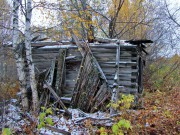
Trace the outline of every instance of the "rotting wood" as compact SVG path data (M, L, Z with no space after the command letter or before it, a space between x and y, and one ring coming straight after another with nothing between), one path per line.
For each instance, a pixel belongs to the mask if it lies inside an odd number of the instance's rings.
M74 34L72 30L71 29L71 34L75 41L77 46L78 46L78 48L82 55L83 56L86 54L84 53L88 53L88 55L91 55L92 59L97 67L101 76L101 78L105 80L107 83L107 80L105 74L104 75L103 71L100 66L95 57L94 57L92 52L90 48L87 44L86 42L84 45L84 47L81 45L78 39Z
M50 67L52 61L54 57L57 57L59 53L59 49L67 49L66 60L64 66L66 66L64 73L65 82L64 89L62 93L62 97L72 97L71 106L74 98L78 100L76 102L80 101L78 97L81 97L81 92L79 96L75 90L75 88L81 89L83 88L87 91L86 98L90 100L86 105L86 109L91 111L95 111L94 107L95 108L103 108L105 102L110 101L110 97L111 93L105 91L99 90L101 89L105 79L106 78L108 85L107 87L113 88L114 79L116 66L116 57L117 47L116 40L112 40L102 44L96 43L88 44L84 42L78 40L75 35L77 46L70 43L66 45L60 43L60 44L55 43L50 45L47 43L43 45L39 48L33 49L33 55L34 61L38 68L42 71L46 68ZM120 53L120 57L121 61L119 63L119 85L123 85L124 89L119 92L126 93L131 93L136 94L140 83L138 79L139 73L139 57L142 52L142 48L140 45L124 44L124 41L119 44L121 48ZM98 64L100 69L97 70L99 75L100 76L104 75L104 77L98 78L94 76L89 76L89 74L93 69L98 67ZM89 55L91 62L82 64L83 59L87 60L85 55ZM94 85L91 90L87 90L90 84ZM97 93L103 93L103 92L107 94L100 94L97 97ZM54 82L53 80L52 88L55 88ZM94 82L88 77L94 78ZM81 91L83 94L84 90Z
M55 63L55 58L52 62L50 72L48 76L47 81L49 84L50 85L52 85L54 77Z
M77 102L78 98L77 97L79 93L79 90L78 92L80 85L80 84L82 80L80 79L83 75L82 71L83 72L84 65L86 58L85 60L86 56L87 55L85 55L82 60L79 71L77 78L76 84L73 92L72 101L71 105L75 107L77 106Z
M77 107L86 112L93 111L95 111L91 109L96 107L98 103L100 101L98 100L93 101L94 97L100 98L101 97L105 97L105 95L109 95L108 93L108 89L105 89L105 86L103 90L105 91L103 94L102 90L100 80L102 81L99 75L97 67L94 65L96 65L93 60L91 56L87 54L84 58L82 62L81 69L79 73L79 76L78 81L74 90L74 94L72 102L72 106L75 107ZM107 85L105 81L104 80L104 85ZM98 94L98 96L95 95Z
M143 70L142 72L143 68L143 63L142 58L141 54L142 56L141 51L142 53L141 48L139 48L139 52L140 54L138 62L138 71L139 69L138 74L138 92L141 93L142 93L143 89L143 79L142 81L143 74Z
M64 83L65 79L64 81L65 77L64 79L65 65L66 53L66 49L60 49L59 54L57 60L57 67L56 78L55 89L56 87L56 92L58 96L62 96L63 86L64 88Z
M94 112L99 109L102 104L109 98L110 98L111 94L109 91L111 90L109 90L107 91L108 88L106 83L104 82L100 87L99 91L97 93L92 100L92 104L94 104L90 111L90 112Z
M120 55L120 48L119 43L117 43L118 47L117 45L116 54L116 62L115 67L116 71L115 72L114 81L112 95L111 101L114 103L118 103L117 102L119 98L119 69ZM110 110L110 115L114 115L113 114L117 113L115 109L116 108L111 107Z

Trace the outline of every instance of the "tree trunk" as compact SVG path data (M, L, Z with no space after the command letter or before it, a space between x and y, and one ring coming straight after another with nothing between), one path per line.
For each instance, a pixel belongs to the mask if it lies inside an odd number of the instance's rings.
M18 18L19 19L18 13L20 2L19 4L18 0L14 0L13 3L13 47L15 55L17 69L17 73L19 81L20 86L19 84L21 95L22 101L22 105L25 110L27 110L29 106L28 103L27 93L26 88L26 75L24 69L25 65L23 56L23 52L24 50L19 48L23 48L23 44L18 44L19 34Z
M31 20L32 12L32 8L31 6L32 2L31 0L27 0L26 17L26 21L25 38L26 53L26 57L28 64L29 72L30 80L30 84L32 92L33 111L36 111L37 110L39 106L39 102L37 88L37 83L35 77L35 71L34 64L32 58L31 41L31 28L30 30Z

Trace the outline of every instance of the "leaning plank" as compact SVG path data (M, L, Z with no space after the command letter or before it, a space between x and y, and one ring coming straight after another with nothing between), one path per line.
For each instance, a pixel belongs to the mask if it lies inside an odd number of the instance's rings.
M105 74L104 75L103 71L100 66L93 54L89 46L85 43L84 47L82 46L78 39L75 35L71 29L71 34L75 41L77 46L78 46L78 48L82 55L83 56L87 53L91 56L94 62L97 67L102 79L104 79L107 83L107 80Z
M63 86L64 78L63 77L65 65L66 53L66 49L60 49L58 58L57 59L57 69L56 80L55 89L56 87L56 92L58 96L62 96L63 87L65 86Z
M72 36L75 41L78 48L78 49L82 55L83 56L84 56L86 52L84 48L81 43L80 43L78 39L75 35L71 29L70 31Z
M47 81L49 84L50 85L52 85L54 79L54 75L55 65L55 60L53 60L51 66L51 68Z
M79 73L79 77L75 88L74 87L74 92L73 99L71 105L76 108L77 107L86 112L94 111L96 109L91 109L98 105L100 106L99 104L99 100L94 100L94 97L98 97L96 98L99 99L99 97L104 97L100 99L102 99L106 96L106 92L107 93L108 96L110 92L104 87L102 90L101 87L103 81L104 85L107 85L107 83L100 77L98 69L91 56L92 55L87 54L83 59L81 66L81 69ZM107 98L100 102L104 103ZM104 91L106 91L105 92L101 92ZM97 94L98 92L98 96Z
M53 89L48 83L49 82L45 81L45 86L47 87L54 97L55 99L56 97L56 99L64 110L65 110L66 113L71 116L71 114L66 107L59 97Z
M111 95L110 91L109 93L110 90L108 90L107 83L104 82L100 87L99 85L100 88L94 97L91 103L92 103L92 106L90 112L94 112L100 109L101 105L103 105L103 103L109 99Z
M77 90L79 90L82 79L81 79L83 76L84 65L86 58L85 60L86 56L87 55L85 55L82 60L78 74L77 79L73 93L72 100L71 99L72 104L71 105L75 107L77 106L78 98L79 100L78 96L80 92Z

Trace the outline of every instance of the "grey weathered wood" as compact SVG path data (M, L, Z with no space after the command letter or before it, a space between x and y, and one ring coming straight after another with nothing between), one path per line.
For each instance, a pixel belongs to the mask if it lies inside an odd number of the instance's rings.
M118 70L119 70L118 76L116 73L116 66L117 46L116 42L110 42L101 44L97 43L87 44L79 41L75 36L77 45L69 43L64 45L62 44L57 45L57 43L53 43L46 48L47 42L46 45L38 46L41 48L33 47L33 57L35 65L42 71L49 68L54 57L58 56L59 49L67 49L65 66L66 66L64 74L66 77L64 88L61 95L71 96L73 95L73 91L76 86L78 78L82 80L79 82L79 86L87 90L85 84L88 84L88 80L96 86L93 87L97 87L97 84L95 84L87 78L90 77L86 74L93 69L89 68L93 65L90 61L92 60L96 66L94 67L99 67L98 71L102 77L102 72L109 85L110 86L114 84L114 78L116 74L119 79L119 85L123 85L125 91L121 90L120 92L125 93L129 92L135 94L136 94L138 88L140 89L140 80L138 80L140 70L139 63L139 57L142 51L139 45L126 45L121 41L119 46L121 47L119 58L120 58L119 66ZM93 92L89 90L86 94L93 102L87 104L87 108L95 107L99 105L107 99L106 95L101 93L104 91L101 91L99 96L95 95L99 98L96 98L96 102L91 99L93 94L94 90ZM87 59L91 64L85 63L86 67L79 78L78 74L83 57L79 51L80 47L83 53L89 53L91 59ZM85 81L82 79L86 77ZM103 76L102 78L101 82L103 80ZM99 87L100 89L101 85Z
M84 47L80 44L78 39L77 38L74 34L72 30L71 29L71 34L75 41L77 46L78 46L78 48L82 55L83 57L87 52L89 56L90 54L92 58L97 67L102 79L103 79L107 82L106 76L105 75L99 64L96 59L93 55L92 51L91 50L87 44L85 43Z
M114 80L112 95L111 100L113 103L117 103L117 102L119 98L119 89L120 91L119 85L120 81L119 83L119 70L120 56L120 46L117 46L116 52L116 56L115 69L115 74L114 78L113 82ZM110 115L112 115L116 113L116 112L115 108L111 107L110 110ZM118 43L117 45L119 45Z
M83 75L83 71L85 60L86 55L85 55L82 60L80 68L78 74L75 87L74 88L72 99L71 104L72 106L76 106L77 104L77 103L78 97L77 99L78 93L78 89L80 88L81 78Z
M55 59L52 61L51 68L49 75L47 79L47 82L50 84L48 85L52 85L54 79L54 75L55 65Z
M119 64L124 64L127 65L125 64L130 65L137 65L137 62L125 61L120 61ZM101 63L108 64L115 64L117 62L103 62Z
M65 65L66 53L66 49L60 49L58 58L57 59L57 66L56 81L55 86L57 95L60 96L62 96L62 93L64 85L65 77L64 79Z
M138 79L138 92L141 93L142 93L143 89L143 79L142 81L143 74L143 70L142 72L143 68L143 62L141 57L139 57L139 59L138 64L139 62L138 66L139 70Z

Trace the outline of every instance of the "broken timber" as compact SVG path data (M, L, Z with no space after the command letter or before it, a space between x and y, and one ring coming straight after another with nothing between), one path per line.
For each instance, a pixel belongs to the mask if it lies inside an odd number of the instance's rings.
M49 72L48 80L47 80L58 96L66 105L70 105L72 107L77 107L81 109L86 112L93 112L100 109L105 109L104 103L107 103L111 100L116 101L118 97L119 93L128 93L136 95L141 94L143 90L143 86L142 75L146 52L144 52L144 44L139 42L141 41L128 43L127 41L94 39L102 43L93 43L89 44L79 41L72 32L72 36L76 43L76 45L69 43L64 44L56 43L50 43L48 46L48 43L33 43L33 59L36 67L41 71L51 68Z

